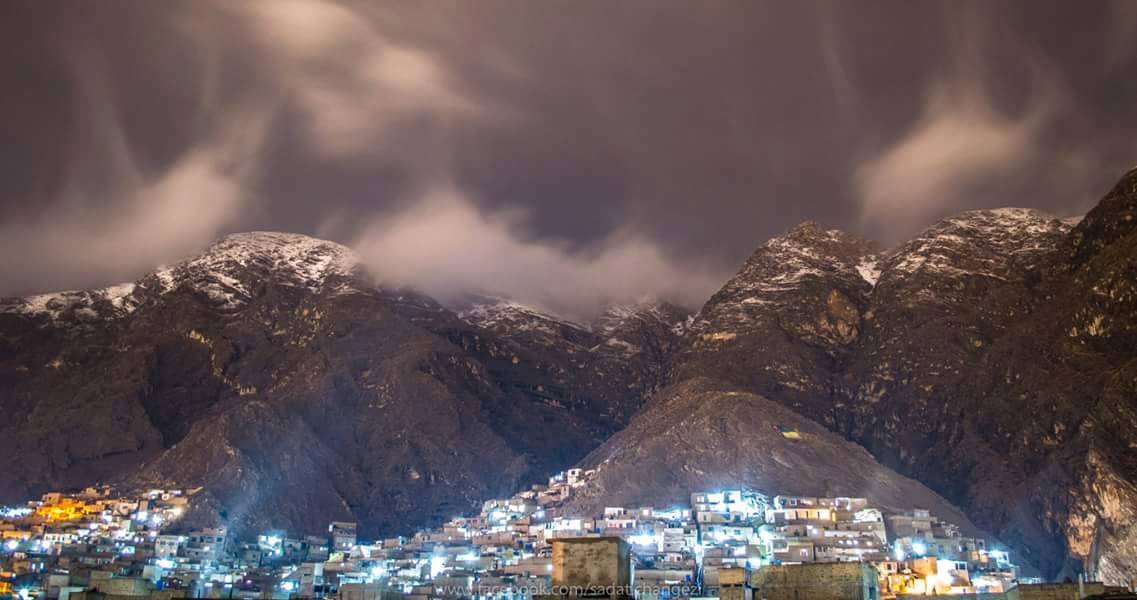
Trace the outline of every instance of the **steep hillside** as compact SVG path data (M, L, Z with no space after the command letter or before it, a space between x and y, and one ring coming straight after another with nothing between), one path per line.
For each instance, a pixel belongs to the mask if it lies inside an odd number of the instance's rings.
M8 300L0 306L0 406L8 417L0 425L0 493L5 501L19 501L44 490L105 480L141 485L159 481L206 487L210 507L241 532L274 525L301 531L320 531L331 518L355 516L369 535L411 528L471 509L483 498L506 493L522 483L576 461L621 424L608 416L615 412L566 382L566 394L586 400L572 407L530 392L555 385L538 352L470 326L445 309L431 309L436 322L453 324L459 334L452 339L423 326L396 297L375 289L345 247L297 235L256 233L228 237L198 257L117 288Z
M666 388L653 397L631 424L585 458L582 464L598 469L595 478L582 492L572 498L569 508L592 512L609 505L624 506L686 504L692 491L744 487L774 494L818 496L867 496L877 508L899 512L922 506L974 533L976 529L956 507L918 482L902 476L876 462L866 450L792 410L764 398L709 379L696 377Z
M876 253L869 244L807 224L763 246L697 315L672 370L673 383L705 375L785 405L864 445L882 463L923 482L965 510L976 523L1014 546L1047 574L1087 568L1115 581L1137 570L1131 517L1137 509L1134 422L1135 316L1137 172L1129 172L1100 205L1077 225L1024 209L976 210L945 220L889 253Z

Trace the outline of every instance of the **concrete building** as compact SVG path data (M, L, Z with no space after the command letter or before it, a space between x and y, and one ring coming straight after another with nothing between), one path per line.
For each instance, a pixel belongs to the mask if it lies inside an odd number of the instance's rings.
M933 519L928 510L916 509L903 514L887 516L887 520L891 536L895 538L911 537L916 538L928 538L932 533Z
M558 539L552 542L552 589L555 595L606 595L610 597L631 597L632 574L630 545L619 537L594 537ZM611 593L600 594L605 590Z
M349 550L355 545L357 538L357 524L353 522L332 522L329 526L329 532L331 539L332 549L340 551Z
M745 568L735 567L721 569L719 573L719 582L718 595L721 600L752 600L753 596L753 592L750 579L750 570Z
M750 578L754 597L766 600L880 600L877 572L869 564L844 562L840 563L813 563L793 565L765 565Z
M183 551L187 557L198 560L217 560L224 554L228 540L227 528L221 527L207 528L191 531L187 536Z

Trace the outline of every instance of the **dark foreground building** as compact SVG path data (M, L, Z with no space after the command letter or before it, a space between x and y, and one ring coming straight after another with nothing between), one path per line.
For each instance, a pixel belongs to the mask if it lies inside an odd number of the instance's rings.
M751 576L751 584L754 600L880 600L876 570L866 563L839 562L835 563L812 563L789 565L774 565L764 566Z

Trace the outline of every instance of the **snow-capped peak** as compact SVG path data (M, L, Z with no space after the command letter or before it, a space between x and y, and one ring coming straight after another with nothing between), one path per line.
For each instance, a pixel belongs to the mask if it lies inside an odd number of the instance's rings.
M234 308L251 298L249 285L252 280L271 276L280 283L319 290L334 275L349 277L359 268L359 261L353 251L343 245L299 234L257 231L226 236L199 255L168 267L162 267L136 281L88 291L66 291L5 300L0 303L0 312L47 316L54 322L66 314L78 319L114 318L129 314L141 304L139 289L164 294L185 286L205 294L220 307Z
M300 234L258 231L230 235L220 240L200 255L171 267L161 268L153 274L161 284L163 293L186 284L205 293L220 306L232 308L250 298L249 280L270 276L279 283L317 290L324 286L331 276L349 277L360 267L359 259L352 250L340 244Z
M333 274L350 275L359 264L358 258L352 250L338 243L318 239L300 234L258 231L230 235L220 240L199 256L171 268L222 270L235 266L263 266L277 273L294 275L301 281L316 284Z
M554 333L553 328L566 327L588 331L588 326L544 312L534 307L512 300L501 298L479 297L474 303L457 311L458 316L468 322L490 330L506 328L514 332L539 330L549 333Z
M917 237L894 250L886 261L886 277L904 277L922 271L967 273L999 278L1003 277L1012 257L1027 258L1053 249L1060 238L1070 230L1071 225L1051 215L1033 209L1013 208L999 208L967 211L943 220L927 229Z

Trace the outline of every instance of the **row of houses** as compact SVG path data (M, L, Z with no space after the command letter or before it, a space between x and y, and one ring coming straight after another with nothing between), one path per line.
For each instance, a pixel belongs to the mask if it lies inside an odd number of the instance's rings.
M889 515L857 497L770 496L747 489L692 492L688 506L608 506L592 514L579 514L580 497L597 472L573 468L507 498L487 500L478 514L456 517L438 527L408 535L361 542L355 522L331 522L325 534L292 535L280 530L263 531L254 539L237 540L224 527L171 531L190 504L194 492L154 490L135 497L113 497L109 490L88 490L79 495L49 494L25 507L8 510L0 524L4 539L4 581L23 596L67 600L72 592L126 588L171 597L265 598L320 597L365 591L417 598L515 598L542 595L551 585L557 541L608 538L627 543L639 597L650 599L714 594L736 583L738 569L750 571L773 565L852 563L871 566L882 594L999 592L1009 588L1019 575L1007 556L921 509Z

